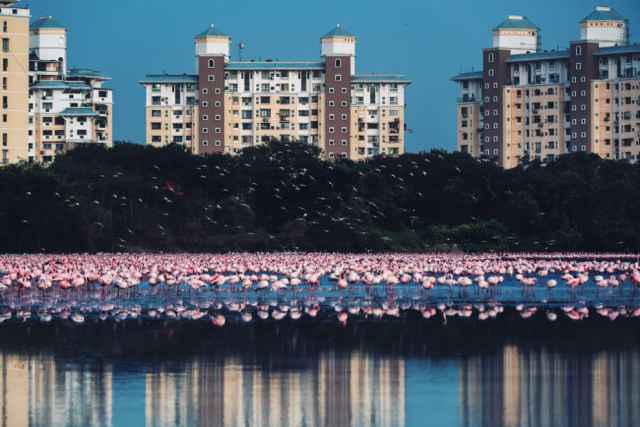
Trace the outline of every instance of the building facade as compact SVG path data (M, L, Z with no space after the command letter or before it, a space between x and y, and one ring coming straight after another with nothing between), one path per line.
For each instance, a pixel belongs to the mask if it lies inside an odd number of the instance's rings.
M158 147L174 143L182 145L195 154L238 153L245 148L265 143L275 139L311 144L320 148L327 159L347 158L358 160L377 155L398 155L404 153L405 135L405 88L411 82L400 75L356 74L356 38L339 26L321 38L321 59L313 61L231 61L230 56L231 38L212 26L195 37L196 74L163 75L148 75L140 83L146 88L146 126L147 144Z
M79 144L96 143L112 146L112 91L102 85L109 79L96 71L85 69L70 69L67 64L67 29L51 17L43 17L30 22L29 8L17 6L15 1L1 0L0 19L2 27L2 68L0 72L2 80L2 119L0 123L1 142L0 165L24 161L51 162L58 154L63 153Z
M494 29L492 47L483 50L483 65L481 71L461 73L451 79L458 84L457 117L457 149L478 158L489 159L506 168L514 167L524 161L533 160L550 161L565 153L584 151L599 154L602 158L640 160L640 44L629 44L629 22L610 7L600 6L580 22L580 40L571 42L566 50L542 50L540 29L524 16L510 16Z
M12 1L0 1L0 25L2 25L2 49L0 53L0 59L2 66L0 73L2 84L0 92L2 101L1 108L0 132L1 136L0 149L0 165L27 159L28 105L28 75L27 71L29 54L29 25L30 13L28 9L15 6Z

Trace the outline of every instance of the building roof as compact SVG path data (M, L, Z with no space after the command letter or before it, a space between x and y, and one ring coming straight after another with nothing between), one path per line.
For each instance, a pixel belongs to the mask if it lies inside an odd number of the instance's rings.
M353 37L355 36L343 28L340 24L337 24L335 28L334 28L323 36L322 38L341 37Z
M67 117L93 117L99 115L89 107L78 107L76 108L67 108L61 112L60 116Z
M403 75L372 74L361 74L359 75L353 75L352 81L356 83L402 83L409 84L412 82Z
M452 81L476 80L480 80L483 79L483 72L481 71L472 71L474 72L469 72L461 73L451 78Z
M505 29L533 29L538 30L538 27L534 24L525 16L509 15L507 18L494 28L494 30Z
M550 51L543 51L532 53L521 54L515 55L510 56L506 61L508 63L516 63L527 62L542 61L555 60L568 59L570 56L569 50L552 50Z
M229 36L222 32L213 24L211 24L206 30L196 35L196 38L213 37L227 37Z
M66 27L51 16L42 17L37 19L30 24L30 30L36 30L45 28L56 29L63 29Z
M593 55L600 56L608 55L625 54L635 54L640 53L640 44L630 44L632 45L620 46L616 46L601 48L596 51Z
M53 90L57 89L62 90L90 90L91 86L81 81L74 81L52 80L40 80L30 87L34 89L40 89Z
M235 71L246 70L324 70L324 63L316 61L259 61L239 61L235 62L230 62L225 66L225 70Z
M182 84L196 84L198 81L198 76L190 74L150 74L146 75L144 79L139 81L140 84L153 84L157 83Z
M583 23L587 21L625 21L625 18L623 17L610 7L606 6L597 6L591 13L579 22Z
M105 80L110 79L100 72L95 70L82 68L73 68L67 72L68 77L83 78L88 78L92 79Z

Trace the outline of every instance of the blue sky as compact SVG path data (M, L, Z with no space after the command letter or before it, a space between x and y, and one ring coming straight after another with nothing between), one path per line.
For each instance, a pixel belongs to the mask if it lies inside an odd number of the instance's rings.
M482 48L491 45L491 28L509 14L520 14L528 17L542 29L543 49L553 49L579 37L578 22L598 4L606 3L630 20L632 42L640 42L640 3L636 0L611 0L607 3L588 0L461 0L451 1L407 0L384 1L374 0L323 0L319 3L284 0L265 1L251 0L122 0L108 1L86 0L39 0L21 2L31 4L33 18L52 15L68 27L69 35L69 65L99 69L114 79L109 84L114 90L114 138L144 142L144 90L136 83L148 73L171 73L194 72L193 36L213 23L233 38L234 48L231 55L237 57L236 45L240 40L246 43L244 58L313 59L319 57L319 38L338 22L358 37L357 64L359 72L384 72L405 74L414 81L408 90L407 125L414 131L407 139L407 150L414 151L435 148L455 149L455 85L448 80L454 74L480 65Z

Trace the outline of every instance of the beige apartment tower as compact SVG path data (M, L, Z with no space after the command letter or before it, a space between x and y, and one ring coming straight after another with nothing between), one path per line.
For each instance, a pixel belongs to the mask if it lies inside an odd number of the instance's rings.
M0 1L0 20L2 39L0 74L2 80L0 90L1 97L0 126L0 165L24 161L28 158L27 144L28 124L28 105L29 83L28 79L29 59L29 24L30 14L28 9L16 7L13 1Z

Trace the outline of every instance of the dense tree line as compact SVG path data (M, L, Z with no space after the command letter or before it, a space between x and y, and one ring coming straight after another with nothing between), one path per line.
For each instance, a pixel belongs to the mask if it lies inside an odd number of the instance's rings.
M239 156L194 156L175 146L159 149L131 144L117 144L112 150L96 146L80 147L57 159L51 166L21 165L0 168L0 252L157 251L301 250L362 251L407 250L561 250L638 251L640 247L640 165L602 159L588 154L568 155L546 165L534 162L508 171L462 154L439 151L406 155L396 158L379 157L365 162L324 162L315 148L304 145L274 142L270 145L247 149Z

